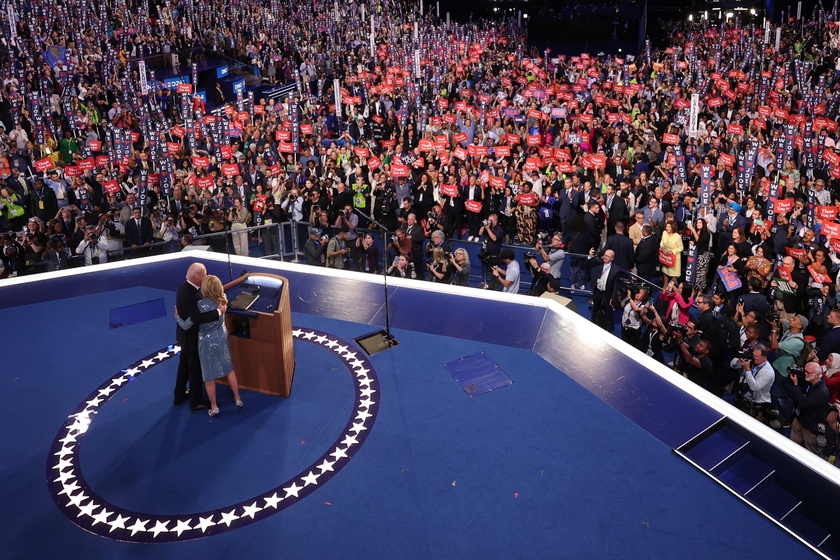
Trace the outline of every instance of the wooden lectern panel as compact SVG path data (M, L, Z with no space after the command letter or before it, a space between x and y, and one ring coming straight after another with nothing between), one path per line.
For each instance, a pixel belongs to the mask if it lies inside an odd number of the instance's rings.
M242 291L254 292L254 286L259 286L259 297L247 311L239 311L229 308L225 319L229 337L233 364L241 388L272 395L286 397L290 395L295 366L288 280L280 276L263 273L252 273L244 276L224 286L229 302Z

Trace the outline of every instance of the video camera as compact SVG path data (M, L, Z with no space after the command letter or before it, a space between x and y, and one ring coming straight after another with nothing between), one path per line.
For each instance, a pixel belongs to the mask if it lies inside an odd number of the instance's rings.
M791 365L787 367L787 372L789 376L796 376L798 382L801 386L806 383L804 366Z

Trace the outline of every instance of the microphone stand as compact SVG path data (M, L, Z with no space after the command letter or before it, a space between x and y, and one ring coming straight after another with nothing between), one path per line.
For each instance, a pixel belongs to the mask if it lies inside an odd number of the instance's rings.
M354 339L368 355L372 355L398 345L399 341L391 334L390 323L390 317L389 298L387 282L387 228L372 217L355 208L353 211L365 218L380 229L382 234L383 274L383 283L386 321L386 327L384 331L380 330L358 338Z

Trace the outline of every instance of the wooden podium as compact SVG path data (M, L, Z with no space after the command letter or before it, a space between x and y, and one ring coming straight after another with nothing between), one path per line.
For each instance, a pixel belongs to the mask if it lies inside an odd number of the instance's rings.
M288 283L287 278L267 273L251 273L223 286L230 303L241 293L246 292L259 296L247 310L234 309L229 306L226 315L226 325L229 335L231 354L240 388L277 396L289 397L295 365Z

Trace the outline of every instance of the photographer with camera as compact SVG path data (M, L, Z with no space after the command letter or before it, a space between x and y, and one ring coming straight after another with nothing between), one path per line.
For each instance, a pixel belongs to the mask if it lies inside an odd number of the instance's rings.
M469 260L469 256L466 250L462 248L458 248L452 253L447 253L447 256L454 270L453 271L452 284L460 286L469 286L469 277L471 269L471 265Z
M355 264L357 259L356 254L356 248L358 236L356 229L359 223L359 217L354 211L353 204L346 204L343 209L338 212L338 215L334 223L336 230L347 229L346 246L350 250L349 257L345 263L347 265L353 264L355 269ZM344 267L349 269L349 266Z
M795 366L797 360L803 351L805 343L803 333L808 324L807 319L801 315L793 315L790 319L781 321L784 331L779 338L779 323L777 319L771 321L771 331L770 335L771 349L776 351L776 357L773 363L775 374L775 382L772 388L771 393L774 409L778 411L778 418L768 424L775 429L786 428L790 426L794 404L788 389L789 372L790 366Z
M302 197L300 197L299 192L297 188L292 188L281 204L281 209L285 212L290 215L293 221L303 221L303 205L304 201Z
M80 255L84 255L85 266L107 262L107 252L108 248L107 237L104 235L100 235L98 226L90 225L86 229L84 237L76 248L76 254Z
M520 268L518 263L515 259L515 255L512 249L503 249L499 256L501 263L505 264L506 268L502 269L495 265L492 269L493 275L502 286L502 291L506 293L511 293L515 294L519 292L520 282Z
M822 371L819 364L815 361L810 361L801 368L791 368L789 377L791 385L790 391L795 407L795 412L791 427L790 439L816 454L820 453L817 443L817 435L820 430L818 425L825 420L825 410L829 397L829 391L822 377Z
M501 286L497 279L496 275L492 273L493 267L497 267L499 263L499 257L504 236L504 231L498 220L498 214L492 213L483 221L481 226L478 231L479 236L484 236L481 249L477 255L484 265L486 284L487 289L500 290ZM490 276L486 275L488 271L492 272Z
M321 231L317 228L309 228L309 238L304 246L304 253L307 264L314 266L325 266L326 262L326 252L328 236L321 236Z
M523 257L527 269L532 276L532 281L528 293L536 297L541 297L549 288L549 284L560 281L549 273L550 267L549 262L537 263L537 253L533 252L527 252Z
M686 377L701 387L708 388L711 384L713 372L713 366L711 358L709 354L710 346L709 341L701 339L695 344L693 350L689 346L685 339L685 334L680 330L673 330L672 335L678 355L684 360Z
M347 268L347 264L351 250L345 244L349 230L345 227L341 227L336 235L328 241L326 252L326 264L327 268L343 269Z
M730 365L741 370L738 385L735 390L736 396L735 406L760 421L767 421L771 401L770 392L776 376L772 366L768 360L770 350L763 343L756 343L752 347L738 352Z
M535 249L549 265L549 274L559 280L561 276L562 267L566 256L565 247L561 233L557 232L552 235L550 240L548 250L545 246L545 237L542 233L537 235L537 240L535 244Z
M649 291L644 287L637 284L629 284L627 291L628 302L624 305L622 316L621 331L621 339L634 347L638 348L641 335L641 328L643 324L642 317L648 310L652 306L649 302Z

